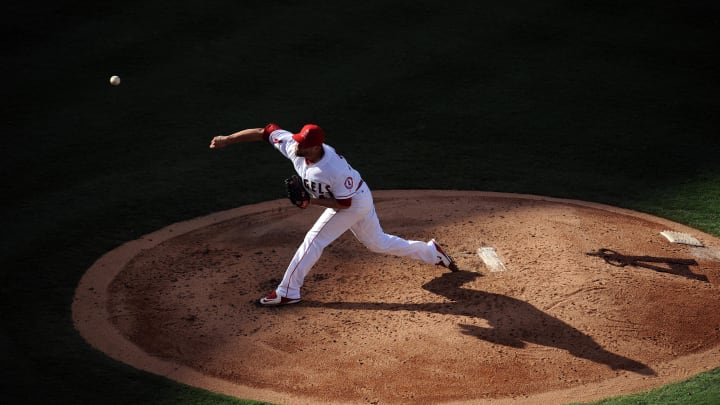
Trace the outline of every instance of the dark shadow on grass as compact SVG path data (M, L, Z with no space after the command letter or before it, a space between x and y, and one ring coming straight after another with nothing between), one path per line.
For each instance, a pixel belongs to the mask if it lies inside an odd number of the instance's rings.
M624 267L629 265L635 267L640 267L660 272L673 274L691 279L707 282L709 281L707 275L697 274L691 271L690 266L697 266L698 264L695 260L691 259L667 258L648 256L630 256L621 254L609 249L602 248L595 252L585 253L589 256L601 257L608 264L618 267Z
M608 351L603 348L590 337L562 321L545 313L529 303L505 295L464 288L461 286L481 275L473 272L462 271L452 273L446 273L424 285L424 289L447 298L453 302L439 303L412 304L372 302L330 302L304 301L304 306L350 310L417 311L429 312L452 316L470 316L486 319L490 326L486 328L467 324L460 324L462 333L493 343L516 348L524 348L527 342L565 350L574 356L605 365L614 370L626 370L645 375L655 375L654 370L642 363Z

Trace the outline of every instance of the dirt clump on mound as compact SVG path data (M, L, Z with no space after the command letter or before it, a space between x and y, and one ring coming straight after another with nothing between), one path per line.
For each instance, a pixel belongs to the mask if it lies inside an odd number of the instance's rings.
M300 210L274 202L194 225L190 229L146 237L147 246L125 255L109 279L106 262L104 286L77 289L92 296L97 309L73 307L79 329L94 345L84 311L97 311L115 331L114 339L129 342L137 352L171 367L159 372L137 358L127 362L121 351L111 355L129 363L198 386L255 399L293 403L407 403L478 402L485 400L556 402L593 399L646 389L684 378L720 364L720 288L720 244L716 238L658 218L595 204L526 196L471 192L376 192L376 209L386 232L421 241L435 237L458 262L460 273L412 260L368 252L349 232L329 246L306 280L301 304L279 308L258 307L255 301L275 288L301 239L321 212L317 209ZM659 233L667 229L692 233L705 243L704 248L671 243ZM507 271L492 273L477 253L480 247L493 247Z

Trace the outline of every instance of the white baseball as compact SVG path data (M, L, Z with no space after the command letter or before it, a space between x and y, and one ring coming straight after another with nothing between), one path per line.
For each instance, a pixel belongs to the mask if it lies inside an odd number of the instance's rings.
M111 85L116 86L120 85L121 81L120 77L115 75L114 75L110 77L109 81Z

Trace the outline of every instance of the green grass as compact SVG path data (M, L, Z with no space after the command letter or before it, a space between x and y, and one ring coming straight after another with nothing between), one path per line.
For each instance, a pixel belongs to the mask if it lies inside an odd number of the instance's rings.
M650 392L622 397L613 397L593 403L599 405L626 405L681 404L712 405L720 403L720 368L709 372L701 373L689 381L672 384L652 390Z
M274 121L290 129L315 121L325 127L332 143L355 165L374 189L464 189L528 193L608 203L660 215L720 236L720 142L718 138L718 5L708 1L613 2L586 4L558 1L461 2L415 1L318 2L212 1L98 3L69 1L14 3L0 16L3 52L2 162L0 273L2 375L0 379L0 403L237 403L231 399L183 386L122 365L89 348L72 326L70 307L76 283L93 261L118 245L169 224L235 206L282 197L281 181L292 169L264 144L211 153L207 148L211 136ZM707 390L710 403L717 398L718 370L661 390L680 398ZM654 393L630 403L676 403ZM115 89L106 82L111 74L121 75L124 83Z

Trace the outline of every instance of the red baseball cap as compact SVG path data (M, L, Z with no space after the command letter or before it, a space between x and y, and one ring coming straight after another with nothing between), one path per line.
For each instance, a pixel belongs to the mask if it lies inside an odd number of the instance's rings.
M325 134L322 128L314 124L306 124L299 133L293 135L293 139L297 142L304 148L309 147L318 146L323 144L325 139Z

